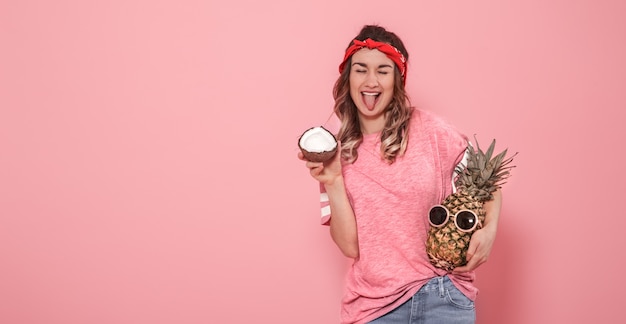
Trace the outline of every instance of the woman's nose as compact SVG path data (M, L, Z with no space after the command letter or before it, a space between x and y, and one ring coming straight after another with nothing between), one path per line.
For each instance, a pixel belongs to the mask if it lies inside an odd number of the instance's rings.
M376 72L369 72L367 75L366 80L366 84L367 86L371 86L373 87L378 85L378 79L376 74L374 73Z

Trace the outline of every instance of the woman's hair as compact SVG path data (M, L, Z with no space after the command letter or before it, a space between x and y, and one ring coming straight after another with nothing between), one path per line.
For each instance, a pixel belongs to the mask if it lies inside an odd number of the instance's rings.
M394 91L392 100L385 111L386 122L381 134L381 157L390 164L395 161L396 157L401 156L405 152L408 140L407 136L410 118L412 110L408 96L405 90L403 78L398 67L394 65ZM353 163L358 158L357 149L362 141L363 137L359 121L357 108L351 97L349 80L350 68L345 68L334 85L333 94L335 100L334 111L341 121L341 125L338 135L342 147L341 154L346 161ZM382 27L374 25L365 25L355 39L363 42L368 38L380 42L388 43L400 51L408 62L409 55L400 38L395 34ZM346 63L347 67L351 66L351 56ZM348 46L352 45L352 40Z

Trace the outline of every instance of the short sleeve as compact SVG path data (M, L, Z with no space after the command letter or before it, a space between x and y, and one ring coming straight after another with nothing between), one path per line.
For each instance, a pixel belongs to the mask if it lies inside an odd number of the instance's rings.
M461 159L453 171L452 175L452 179L451 183L452 187L452 193L456 192L456 189L455 182L458 178L460 174L460 170L464 170L467 165L467 161L469 156L469 152L468 148L466 148L463 155ZM472 146L470 142L468 142L468 146Z
M453 174L457 166L463 161L468 145L468 140L466 136L458 131L455 127L440 120L439 127L438 136L440 140L439 143L439 149L442 159L442 171L446 174Z
M440 117L427 112L421 111L426 128L430 130L432 135L432 143L437 156L439 171L442 177L442 188L441 197L443 198L453 192L454 188L453 183L456 177L455 171L458 165L462 162L468 146L468 138L450 123Z
M330 225L331 212L330 208L330 204L328 195L323 185L323 184L320 183L320 197L321 219L321 224L324 225Z

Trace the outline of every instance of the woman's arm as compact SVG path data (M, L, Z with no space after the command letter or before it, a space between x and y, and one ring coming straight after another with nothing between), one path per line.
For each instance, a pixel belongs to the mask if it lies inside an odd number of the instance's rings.
M330 219L330 231L331 237L345 256L356 259L359 255L358 240L355 215L348 199L342 176L339 176L331 183L324 184L327 193L329 197L330 207L332 215Z
M330 233L333 240L345 256L356 259L359 255L356 221L354 213L348 198L341 169L340 144L338 142L338 152L332 160L324 163L307 161L306 165L309 169L312 177L319 181L323 185L328 195L331 212L330 225ZM297 155L301 160L305 160L301 152Z

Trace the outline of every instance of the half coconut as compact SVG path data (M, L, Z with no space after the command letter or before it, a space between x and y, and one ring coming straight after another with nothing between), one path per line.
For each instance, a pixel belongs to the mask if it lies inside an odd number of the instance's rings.
M337 151L337 141L335 137L332 133L322 126L316 126L318 127L313 127L305 131L298 140L299 147L302 152L305 159L314 162L325 162L334 157Z

